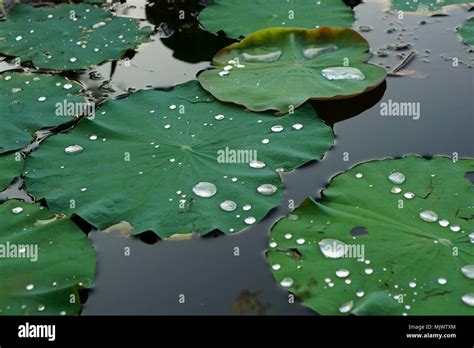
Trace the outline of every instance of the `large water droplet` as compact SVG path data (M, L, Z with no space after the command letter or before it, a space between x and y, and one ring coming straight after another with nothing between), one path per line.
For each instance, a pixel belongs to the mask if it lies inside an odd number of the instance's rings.
M440 220L439 221L439 225L442 227L446 227L451 223L448 220L444 219Z
M413 192L405 192L404 195L405 198L408 199L413 199L415 196Z
M34 289L34 285L33 284L29 284L26 286L26 290L30 291Z
M391 193L398 194L402 191L400 187L396 186L395 186L391 188Z
M411 288L415 288L417 286L416 282L413 281L409 283L409 287Z
M282 132L284 129L285 128L281 125L275 125L271 127L271 131L274 132L279 133L277 132Z
M220 203L220 207L222 210L230 212L235 210L237 208L237 204L233 201L231 200L227 200Z
M338 308L340 309L338 309L340 313L348 313L353 309L354 303L353 301L348 301L350 302L345 303Z
M282 279L280 283L280 285L283 287L287 287L285 288L293 286L294 282L295 281L291 278L289 277L285 277L287 278Z
M373 269L371 268L366 268L364 271L365 274L369 275L373 274Z
M226 117L224 115L220 114L218 116L217 114L214 118L219 121L224 119Z
M241 53L242 58L247 62L255 62L259 63L262 62L267 63L274 62L279 60L282 54L282 52L281 51L277 51L275 52L268 53L266 54L254 55L246 53Z
M419 215L422 220L428 222L435 222L438 220L438 216L435 212L428 210L421 212Z
M303 129L304 125L303 127L303 124L299 123L296 123L292 125L292 128L296 130L300 130Z
M360 70L356 68L350 67L333 67L322 70L322 74L326 79L331 80L364 80L365 78L364 74Z
M245 218L244 222L249 225L254 224L256 222L256 218L252 216Z
M261 169L265 167L267 165L264 162L256 160L253 160L249 162L249 166L252 168L257 169Z
M390 174L388 178L393 184L399 185L404 183L406 179L404 174L399 172L393 172L395 173Z
M350 271L346 269L338 269L336 272L336 276L340 278L345 278L349 276L350 275Z
M77 154L83 151L83 147L79 145L71 145L67 147L66 146L65 150L64 150L66 154Z
M359 298L364 296L365 294L365 292L363 291L357 291L356 294L357 298L358 296Z
M464 276L465 276L470 279L474 279L474 265L466 265L462 267L461 270Z
M214 184L207 182L200 182L193 187L193 191L196 195L204 198L208 198L214 196L217 192L217 188Z
M450 227L451 231L455 232L459 232L461 229L462 228L458 225L451 225Z
M339 258L343 257L346 253L347 249L347 245L343 242L339 240L333 239L323 239L318 243L321 251L324 255L325 257L330 258Z
M297 244L302 245L305 243L305 239L303 238L298 238L296 241Z
M443 285L447 284L447 279L445 278L438 278L437 282L441 285Z
M281 269L281 265L279 264L273 264L272 267L272 269L276 271Z
M11 208L13 209L11 210L13 214L19 214L23 212L23 208L21 207L13 207L15 208Z
M97 23L96 23L93 25L92 26L93 29L98 29L106 25L106 23L104 22L99 22Z
M469 306L474 307L474 293L470 293L463 295L462 298L461 298L464 303Z
M278 189L275 185L269 184L261 184L257 189L258 193L262 194L263 195L272 195L276 193Z
M304 49L303 52L303 56L307 59L311 59L323 54L335 51L338 48L334 45L328 45L330 46L320 47L309 47Z

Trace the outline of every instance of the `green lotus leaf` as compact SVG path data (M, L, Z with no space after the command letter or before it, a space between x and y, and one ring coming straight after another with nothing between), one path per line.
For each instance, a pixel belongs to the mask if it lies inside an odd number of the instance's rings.
M400 11L413 12L435 12L441 10L445 6L460 4L466 4L470 2L467 0L441 0L443 1L435 0L391 0L391 6L392 10Z
M350 29L324 27L316 30L271 28L259 31L247 37L239 43L232 44L217 53L212 62L214 69L205 71L198 76L202 86L220 100L235 103L254 111L275 110L285 113L311 99L321 100L346 98L361 94L378 86L384 81L386 74L384 69L366 62L370 57L368 43L361 35Z
M322 0L316 1L308 0L213 0L205 9L200 12L199 17L201 24L210 32L224 31L228 37L235 38L248 35L261 29L275 27L306 28L310 29L325 26L344 27L351 27L354 21L353 11L341 0Z
M310 104L292 114L276 119L270 115L262 114L258 117L238 107L216 101L194 81L176 87L171 91L140 91L126 98L105 103L97 113L95 120L84 119L68 134L48 137L38 150L29 156L26 163L26 184L29 192L37 198L45 198L50 208L66 214L76 213L93 225L102 229L123 221L130 222L136 234L150 230L163 237L193 232L205 234L217 229L225 233L237 232L263 218L268 211L278 205L283 196L283 187L277 169L291 170L311 160L319 159L333 143L333 131L318 119Z
M57 126L71 120L75 115L73 111L87 105L85 97L80 93L81 87L76 83L65 79L59 76L40 75L6 72L0 75L0 153L21 149L33 140L35 132L41 128Z
M54 214L42 207L12 200L6 202L0 206L0 276L2 283L0 290L0 315L71 315L80 313L81 307L78 289L92 287L95 274L96 257L94 248L83 232L70 220Z
M430 160L414 156L409 156L401 159L374 161L361 164L334 178L323 192L321 201L307 200L288 217L277 223L272 229L267 257L274 275L280 285L300 298L306 306L323 315L353 314L360 315L474 315L474 186L466 173L474 172L474 159L466 159L455 162L445 157L435 157Z
M16 153L14 154L6 154L0 155L0 192L4 189L12 182L13 178L22 174L23 164L24 163L21 154Z
M70 5L59 5L54 8L37 8L24 5L18 5L10 12L6 21L0 24L0 52L9 56L19 57L22 62L32 61L35 66L43 69L56 70L73 70L84 69L108 60L119 59L126 50L146 41L150 32L150 29L139 29L136 20L130 19L115 17L103 10L88 4L72 4Z
M469 18L458 31L461 36L463 40L467 45L474 46L474 17Z

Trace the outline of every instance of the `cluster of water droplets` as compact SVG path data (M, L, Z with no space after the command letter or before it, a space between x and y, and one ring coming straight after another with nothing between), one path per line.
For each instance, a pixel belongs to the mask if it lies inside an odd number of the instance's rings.
M419 294L418 289L423 289L429 287L428 282L420 282L414 279L406 283L406 290L411 290L413 297L410 304L402 301L408 294L402 292L405 290L400 286L396 284L393 286L395 294L388 293L394 300L402 304L404 309L403 315L408 315ZM331 259L339 259L347 256L348 244L336 239L328 238L323 239L318 242L319 249L324 256ZM459 232L463 229L458 225L451 225L449 221L445 219L439 219L436 213L430 210L425 210L420 213L420 219L430 223L438 221L441 227L450 227L451 231L455 232ZM394 186L389 191L398 194L402 192L401 186L406 182L407 178L402 172L394 171L386 177ZM340 280L349 287L352 283L350 270L346 268L340 268L335 271L335 278ZM356 299L352 299L343 303L338 307L338 311L343 314L350 313L354 308ZM465 278L474 280L474 265L464 265L459 271ZM474 307L474 293L467 293L461 296L461 302L470 307ZM290 277L286 277L279 282L281 286L286 288L293 287L296 282ZM375 267L365 266L362 271L363 276L373 276L377 274ZM435 286L447 286L448 280L446 276L440 276L434 279ZM324 289L330 289L335 287L337 282L332 280L330 276L324 279ZM362 298L366 294L364 290L360 289L354 292L356 298ZM409 200L414 199L416 194L409 192L405 192L404 197ZM280 271L283 267L280 263L276 263L271 266L274 271ZM278 245L277 241L272 240L269 244L270 249L276 249ZM287 240L293 239L292 233L286 233L282 236ZM365 176L360 172L355 174L356 179L361 179ZM474 243L474 231L468 235L471 242ZM361 260L357 261L370 265L370 260ZM382 267L382 273L387 271L387 267ZM382 278L377 280L382 283ZM303 267L299 264L298 268ZM289 252L287 256L291 256Z
M221 77L225 77L229 75L234 68L240 69L245 68L245 65L240 63L239 59L228 60L228 65L224 66L220 72L219 71L219 76Z
M10 90L12 94L16 94L25 91L29 87L34 87L38 85L33 82L43 81L43 83L48 82L47 80L48 78L53 79L53 78L48 76L45 80L38 76L35 76L30 79L24 80L20 82L13 78L15 75L8 74L2 79L5 81L11 81L12 86L11 86ZM73 84L67 82L65 83L57 82L53 85L65 90L69 90L73 88ZM46 102L49 98L42 94L37 94L36 99L37 102L42 103ZM37 90L45 90L46 86L42 85ZM22 77L25 75L17 75ZM51 88L49 85L47 88ZM11 103L14 104L14 102Z

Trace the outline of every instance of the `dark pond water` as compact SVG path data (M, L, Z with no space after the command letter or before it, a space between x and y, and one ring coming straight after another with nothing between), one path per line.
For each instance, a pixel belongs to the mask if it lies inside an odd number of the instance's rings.
M371 25L372 31L363 33L374 51L392 43L410 43L413 47L403 51L387 50L391 56L384 58L374 57L371 61L392 68L401 62L399 54L407 55L410 50L416 50L417 54L406 69L415 71L425 78L405 77L389 77L384 85L364 96L345 101L317 103L313 104L322 118L335 126L336 144L326 155L323 161L313 163L283 176L286 187L286 200L260 223L243 232L229 236L220 235L203 238L197 237L184 241L155 241L151 238L128 238L115 234L93 232L88 235L96 246L98 259L96 284L84 306L83 315L120 314L171 315L223 315L235 313L285 315L311 315L312 312L299 303L288 304L288 294L277 285L266 262L265 254L270 227L279 219L288 213L290 199L297 205L307 196L317 197L333 176L361 162L374 159L414 154L426 156L459 154L460 157L474 157L474 70L465 65L474 64L474 56L459 40L454 30L474 13L462 6L448 8L449 16L431 17L405 13L403 20L385 12L386 1L368 1L354 8L358 19L353 28L363 25ZM96 69L105 79L91 80L88 72L80 75L81 81L95 90L97 95L105 93L99 86L112 76L109 94L118 95L125 93L131 88L148 88L167 87L194 79L197 72L207 67L214 52L229 43L225 38L212 37L200 30L192 18L178 28L174 12L164 11L167 1L158 1L149 13L148 20L158 25L163 21L169 21L169 26L162 25L153 42L145 45L130 61L130 67L123 60L116 65L108 63ZM411 117L385 117L380 114L381 104L390 100L397 102L415 102L420 104L420 118L415 120ZM117 12L138 18L145 18L145 8L142 1L132 1L134 8L121 7ZM131 256L124 256L124 247L131 247ZM240 256L234 256L234 247L240 247ZM462 62L453 67L452 56ZM179 303L179 297L185 295L185 303ZM385 31L390 27L397 29L391 33Z

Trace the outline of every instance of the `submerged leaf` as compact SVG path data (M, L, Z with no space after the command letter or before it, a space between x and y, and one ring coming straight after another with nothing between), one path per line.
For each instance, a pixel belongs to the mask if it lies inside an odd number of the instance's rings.
M334 178L322 194L323 198L319 203L309 199L293 212L299 219L284 218L274 226L271 233L268 259L275 277L280 284L302 299L305 305L323 315L345 314L374 315L464 315L474 314L474 307L463 299L474 286L474 219L461 216L474 216L474 185L465 178L465 173L474 171L474 159L459 160L455 163L447 157L436 157L431 160L410 156L401 159L376 161L361 164ZM283 250L296 249L301 255L301 259L297 260ZM354 229L363 227L366 233L353 233Z
M37 206L11 200L6 202L0 206L0 276L2 283L0 290L0 315L70 315L79 314L81 307L78 289L92 287L95 274L95 251L90 242L82 231L69 219L58 219L47 209Z
M474 46L474 17L469 18L458 31L461 36L463 40L467 45Z
M80 94L81 87L76 83L65 79L59 76L39 75L20 73L6 72L0 75L0 153L20 149L32 141L36 131L44 127L51 127L66 123L76 116L74 110L88 105L84 96Z
M263 0L214 0L198 15L202 25L211 32L224 31L228 37L237 38L248 35L256 31L266 28L275 27L306 28L310 29L325 26L350 27L354 21L353 11L341 0Z
M146 29L139 30L136 20L116 17L89 4L65 4L52 8L36 8L25 5L18 5L10 12L6 21L0 24L0 52L10 56L19 57L22 62L31 61L36 67L53 70L71 70L84 69L110 59L120 59L125 50L130 49L146 41L150 31Z
M295 113L276 119L269 114L254 115L234 106L216 101L194 81L177 87L170 92L156 91L141 91L126 98L104 103L94 120L83 119L69 134L48 137L38 150L28 157L26 182L29 191L37 198L46 198L49 207L65 214L76 213L93 225L101 229L125 220L132 225L134 235L151 229L162 238L193 232L205 234L217 229L227 233L239 231L263 218L268 211L279 204L283 196L283 187L277 169L292 170L309 161L321 158L333 143L333 131L316 117L314 110L308 105ZM66 154L65 149L77 149Z
M240 42L231 45L218 52L212 61L215 69L205 71L198 76L202 86L220 100L243 105L253 111L275 110L285 113L311 99L321 100L346 98L358 95L377 87L384 81L387 72L382 68L365 62L370 58L369 46L366 40L356 32L350 29L324 27L313 30L272 28L259 31L247 37Z

